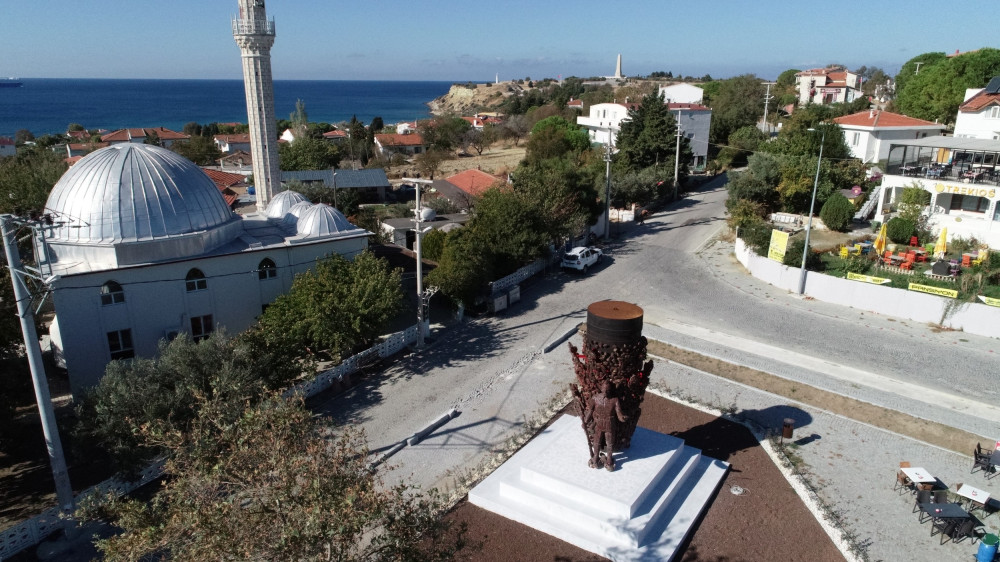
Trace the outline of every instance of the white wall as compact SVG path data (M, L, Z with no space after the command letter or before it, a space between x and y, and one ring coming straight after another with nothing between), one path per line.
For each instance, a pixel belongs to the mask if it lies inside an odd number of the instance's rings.
M317 259L335 252L351 258L367 246L367 237L349 239L271 248L197 259L61 277L54 284L53 299L61 342L61 350L67 364L71 388L74 393L99 381L110 358L107 333L130 328L136 357L151 357L156 354L158 341L170 330L190 331L190 318L212 314L214 323L224 326L231 335L248 328L261 313L263 305L271 302L290 288L294 275L310 268ZM122 285L126 302L102 306L99 288L109 279ZM191 268L199 268L207 278L207 291L186 292L185 277ZM260 280L256 270L264 258L274 260L278 274L275 278Z
M1000 111L994 112L996 106L989 106L975 113L958 112L955 125L954 136L957 137L987 139L1000 139Z
M681 83L659 87L659 94L663 95L665 103L694 103L701 104L703 100L704 90L697 86Z
M814 272L807 272L805 294L817 300L924 323L940 324L946 327L978 335L996 338L1000 337L1000 308L977 303L965 303L945 318L946 308L952 299L900 289L886 287L829 276ZM800 268L786 266L764 257L756 255L741 239L736 239L735 251L737 258L753 276L777 287L794 292L798 291ZM916 275L913 282L918 282Z

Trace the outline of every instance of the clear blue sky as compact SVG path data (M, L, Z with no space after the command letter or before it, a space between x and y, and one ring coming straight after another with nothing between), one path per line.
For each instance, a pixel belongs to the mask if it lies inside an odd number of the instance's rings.
M853 69L861 65L880 66L893 75L904 61L924 52L966 50L998 46L995 18L969 4L958 8L924 0L869 2L688 1L638 0L627 2L504 0L494 2L441 0L407 1L268 0L268 15L276 20L277 38L271 55L275 79L492 80L497 72L501 79L612 75L617 54L622 53L625 75L643 75L657 70L700 76L726 77L749 72L768 79L789 68L805 69L839 62ZM237 10L237 0L103 0L92 2L61 0L0 0L0 76L63 78L241 78L239 52L231 36L230 19Z

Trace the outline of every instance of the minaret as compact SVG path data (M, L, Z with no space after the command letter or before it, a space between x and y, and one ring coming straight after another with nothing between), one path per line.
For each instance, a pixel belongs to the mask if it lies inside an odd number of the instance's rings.
M274 193L280 189L280 171L278 157L276 124L270 54L275 37L274 21L266 18L264 0L238 0L240 16L232 21L234 39L241 50L253 165L253 176L258 211L263 212Z

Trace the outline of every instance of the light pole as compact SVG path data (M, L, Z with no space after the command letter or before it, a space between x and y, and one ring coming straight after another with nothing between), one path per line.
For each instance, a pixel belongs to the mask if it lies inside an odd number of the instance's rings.
M430 287L425 291L423 286L422 269L422 237L425 232L429 231L432 227L422 228L422 222L435 219L435 212L431 209L422 209L420 201L421 184L432 184L431 180L422 179L404 178L404 181L413 182L415 186L415 207L414 211L415 235L414 248L416 255L416 276L418 336L417 347L422 348L429 331L428 307L429 299L437 292L437 287Z
M816 198L823 148L825 141L825 127L822 131L821 144L818 159L809 213L809 218L807 224L805 240L801 265L799 285L799 294L804 295L806 275L806 260L809 249L809 245L813 212ZM808 131L816 132L815 128L809 128Z
M609 139L609 143L606 147L604 156L604 160L606 163L606 178L605 201L605 224L604 241L608 242L610 238L610 166L612 154L612 146Z

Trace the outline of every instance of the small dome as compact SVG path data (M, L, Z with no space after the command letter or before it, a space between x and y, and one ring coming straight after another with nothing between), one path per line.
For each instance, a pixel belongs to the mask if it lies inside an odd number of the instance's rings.
M123 143L100 149L84 157L66 172L55 185L46 203L46 210L54 214L58 223L47 236L51 240L80 244L108 244L157 240L214 229L236 219L214 182L196 164L169 150L152 145Z
M282 220L292 206L302 202L309 202L307 198L298 192L288 190L277 193L271 200L266 207L266 218Z
M283 223L291 226L293 230L298 220L306 210L312 207L311 203L307 201L303 201L295 204L289 208L283 219Z
M336 209L328 205L320 203L311 206L300 214L297 225L297 234L308 237L316 237L336 235L360 229L347 221L344 215Z

